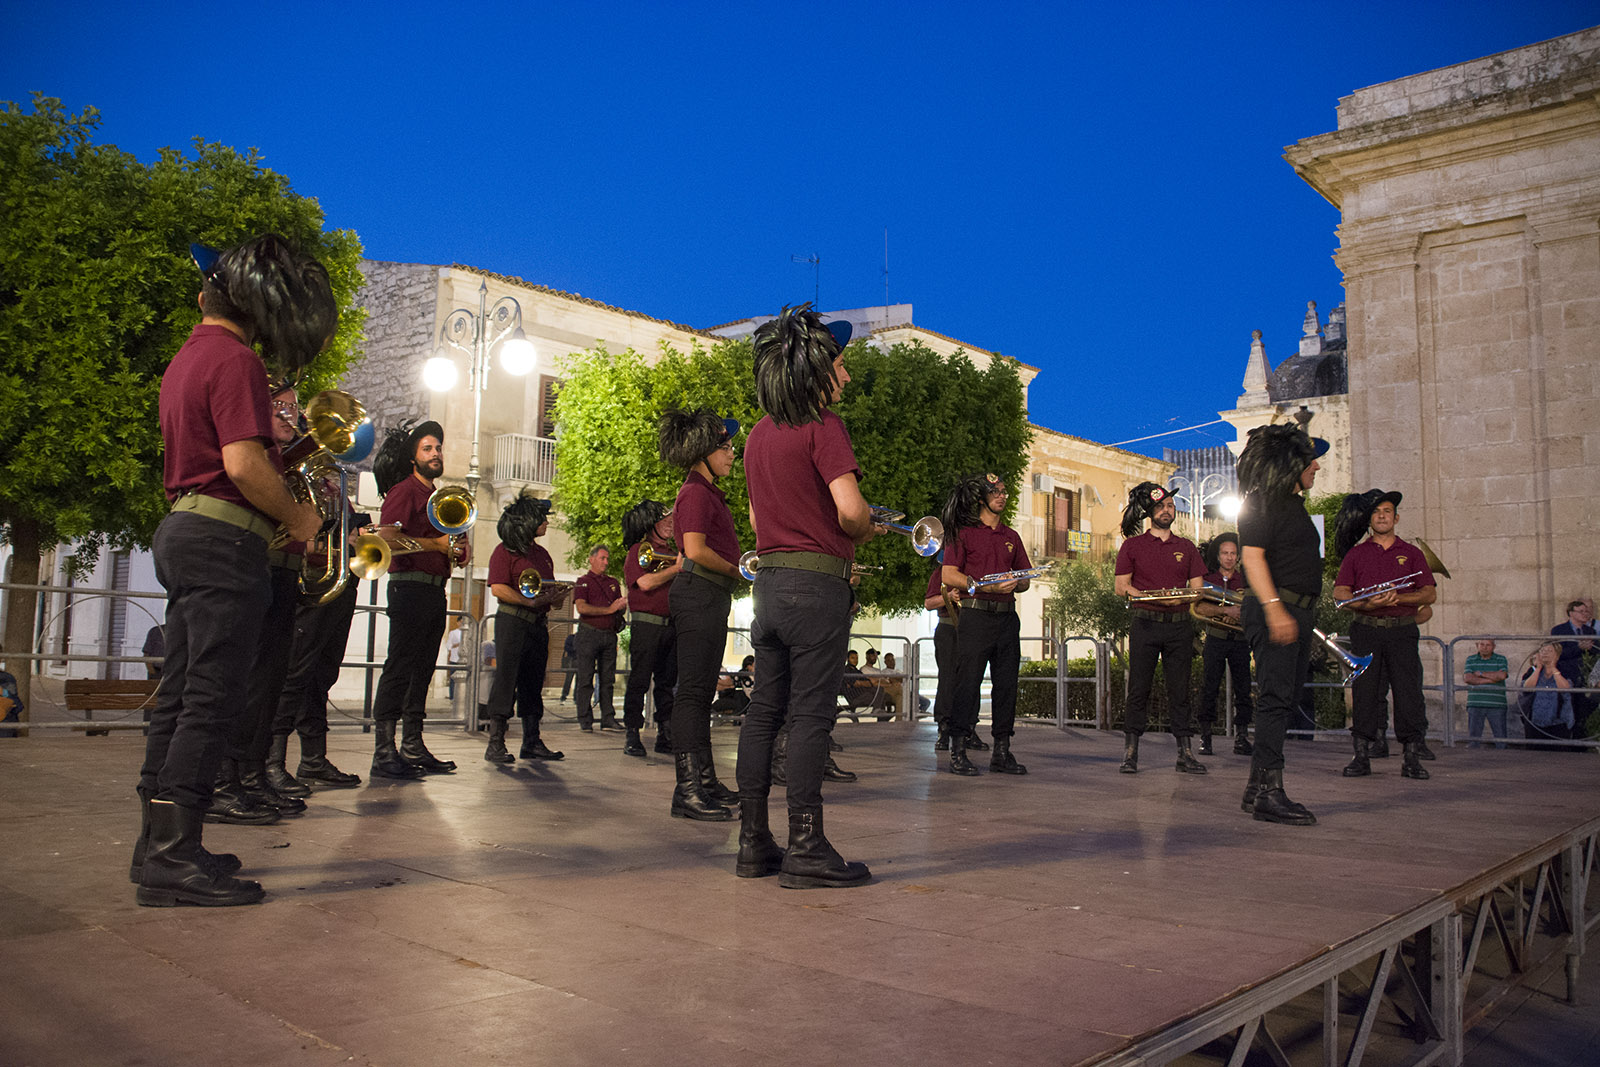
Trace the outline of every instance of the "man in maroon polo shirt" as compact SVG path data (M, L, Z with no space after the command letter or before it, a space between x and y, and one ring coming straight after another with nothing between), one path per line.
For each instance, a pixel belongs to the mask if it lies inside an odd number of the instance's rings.
M955 634L955 674L949 730L950 770L960 776L978 775L966 752L976 732L982 679L986 667L991 677L991 771L1015 775L1027 773L1010 752L1020 666L1020 619L1016 610L1015 593L1029 588L1029 579L982 586L962 602L961 620ZM973 475L958 483L945 504L941 518L946 531L941 577L944 584L961 589L988 575L1028 569L1032 566L1019 534L1001 521L1009 496L998 475Z
M1125 716L1125 757L1120 769L1124 773L1137 773L1139 741L1147 725L1147 709L1158 659L1162 664L1166 683L1172 732L1177 741L1177 771L1204 775L1206 767L1195 759L1192 749L1193 727L1189 695L1194 633L1186 599L1136 602L1130 609L1133 619L1130 636L1129 686ZM1149 591L1200 588L1205 569L1199 550L1191 541L1171 532L1177 509L1172 494L1154 483L1143 482L1132 490L1121 528L1126 539L1119 550L1115 567L1115 593L1128 598ZM1142 534L1138 530L1148 516L1151 528Z
M1356 617L1350 629L1351 653L1356 656L1373 655L1372 663L1353 683L1352 742L1355 756L1343 772L1347 778L1370 775L1370 746L1383 731L1388 690L1393 689L1395 734L1403 747L1402 776L1420 780L1431 777L1420 761L1435 758L1425 743L1427 727L1417 621L1418 609L1436 602L1436 584L1422 549L1396 536L1397 510L1403 494L1376 490L1347 496L1335 524L1335 548L1342 558L1334 589L1335 600L1347 600L1355 593L1386 582L1398 583L1397 587L1347 605ZM1369 529L1371 537L1359 539Z
M671 510L656 500L645 499L623 516L624 539L627 545L624 572L631 619L630 670L623 703L626 732L624 753L638 758L646 755L640 736L646 694L653 689L656 729L655 751L671 753L670 725L677 674L676 632L670 614L670 586L682 567L673 542L674 528ZM667 559L666 565L642 566L637 558L647 545L657 560Z
M1202 657L1203 673L1200 705L1197 716L1201 740L1199 754L1211 755L1217 700L1225 670L1232 675L1235 737L1234 753L1249 756L1254 750L1247 736L1252 718L1250 670L1250 649L1241 629L1241 604L1224 605L1202 601L1196 605L1196 612L1207 619ZM1205 586L1227 593L1242 594L1246 587L1245 575L1239 565L1240 558L1238 534L1228 531L1218 535L1202 546L1202 556L1209 570L1204 577Z
M484 758L488 763L514 763L504 744L513 698L522 721L523 741L518 757L524 759L562 760L565 754L550 749L542 742L540 731L544 711L542 693L549 651L548 614L554 605L565 599L566 592L542 587L553 579L553 560L536 539L547 531L552 501L524 493L504 509L496 527L501 541L490 556L487 581L499 607L495 620L496 665L488 699L489 739ZM530 568L541 578L541 590L530 598L521 591L521 575Z
M609 562L609 548L599 543L590 550L587 569L574 586L574 607L579 619L574 644L578 682L574 695L579 726L584 732L593 732L593 703L598 703L601 711L600 729L620 730L613 699L618 635L624 623L622 612L628 607L628 598L623 595L620 583L606 573ZM595 701L597 671L598 676L598 697Z
M403 425L389 432L372 468L383 500L380 523L417 542L424 550L394 556L388 574L389 648L375 698L373 714L375 743L372 776L410 780L428 773L453 773L456 763L436 758L423 743L425 703L447 620L447 585L452 563L470 560L470 544L440 533L429 517L428 503L444 467L441 425L430 419L413 428ZM396 723L403 723L401 748L395 749Z
M203 823L231 721L244 712L248 672L270 596L266 545L280 522L295 539L314 537L322 521L314 508L296 503L284 483L274 438L264 356L295 373L325 347L337 323L337 307L325 269L313 259L296 254L281 237L266 234L220 254L197 245L192 249L204 278L200 299L202 319L163 375L159 406L165 489L173 510L156 531L153 548L157 577L167 591L164 670L151 715L139 784L142 824L129 872L139 905L170 906L181 903L222 906L256 903L264 896L260 883L231 877L241 867L237 855L209 853L202 844Z

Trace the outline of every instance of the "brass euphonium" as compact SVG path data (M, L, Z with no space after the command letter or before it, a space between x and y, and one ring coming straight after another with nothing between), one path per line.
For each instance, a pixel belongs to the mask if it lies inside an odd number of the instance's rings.
M306 557L316 555L316 544L322 544L326 562L322 573L316 576L303 569L298 583L302 594L316 597L319 604L326 604L339 596L349 577L351 512L348 503L348 473L340 461L358 447L358 432L368 419L364 408L351 394L338 390L327 390L315 395L305 410L309 432L283 449L286 483L292 496L300 503L313 505L323 517L323 535L306 546ZM286 531L280 530L271 543L277 548L290 541ZM338 487L336 491L330 488L335 481Z

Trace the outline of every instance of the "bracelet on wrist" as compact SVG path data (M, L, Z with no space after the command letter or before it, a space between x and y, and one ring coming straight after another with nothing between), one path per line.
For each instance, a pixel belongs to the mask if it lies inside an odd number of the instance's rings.
M1280 597L1275 597L1270 599L1263 601L1264 606L1268 604L1278 603L1282 602Z

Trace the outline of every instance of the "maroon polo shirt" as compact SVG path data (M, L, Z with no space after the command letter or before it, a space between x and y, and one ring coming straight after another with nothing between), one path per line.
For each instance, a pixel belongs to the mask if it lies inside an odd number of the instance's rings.
M944 550L943 565L954 567L971 578L980 579L989 575L1032 567L1021 538L1014 529L1002 524L992 528L981 524L961 528L953 541L948 542ZM979 588L975 595L977 599L1007 602L1015 601L1015 593L997 593L992 586Z
M925 599L941 595L943 590L942 575L942 564L937 564L931 574L925 594ZM951 621L953 616L947 606L943 606L935 610L937 615L941 622Z
M772 552L799 552L820 553L853 562L856 546L839 526L837 509L828 484L846 474L861 475L848 432L841 418L829 409L819 421L789 428L763 416L748 436L744 460L749 497L757 526L757 552L763 555Z
M415 539L439 537L441 532L429 520L427 504L433 490L413 472L391 489L383 500L380 521L383 525L399 524L400 532ZM430 550L395 556L391 562L390 573L416 572L445 577L450 573L450 560L442 553Z
M585 571L575 584L574 599L595 606L608 606L622 595L620 583L608 575ZM580 620L598 629L612 631L620 629L622 622L622 611L601 615L581 615Z
M164 372L159 396L158 419L164 445L163 472L165 491L170 502L187 493L203 494L257 511L226 474L222 456L223 446L245 440L259 439L277 470L283 467L273 436L271 403L264 366L255 351L222 326L198 324Z
M653 589L645 589L638 585L639 578L646 574L658 573L638 566L637 557L642 546L650 542L642 541L628 548L624 569L625 581L629 599L629 609L633 612L643 612L663 617L670 617L669 598L671 582L664 582ZM659 552L659 547L652 544L652 549Z
M497 545L491 554L487 580L491 588L495 585L506 585L514 590L518 589L520 576L524 570L533 569L544 580L553 580L553 561L547 551L535 542L524 555L513 554L504 544ZM552 605L548 604L535 608L523 604L514 605L541 615L548 614Z
M1206 574L1203 580L1206 585L1231 591L1240 591L1248 587L1242 568L1235 569L1231 578L1224 578L1220 571L1214 571Z
M1124 541L1118 552L1114 573L1118 575L1130 575L1133 587L1144 592L1187 587L1189 579L1204 576L1205 569L1200 552L1190 540L1175 534L1164 541L1148 531ZM1144 609L1173 615L1186 614L1189 608L1186 603L1174 608L1158 603L1142 603L1134 606Z
M1419 571L1420 575L1410 581L1404 592L1437 585L1420 548L1397 537L1388 549L1382 548L1377 541L1369 537L1351 549L1342 561L1335 581L1336 585L1347 586L1354 592ZM1371 617L1397 618L1415 616L1419 606L1411 604L1394 604L1382 608L1360 612Z
M704 535L708 548L731 565L736 565L742 553L732 515L723 492L697 471L690 471L675 500L673 509L674 531L679 551L684 552L684 534L692 532Z

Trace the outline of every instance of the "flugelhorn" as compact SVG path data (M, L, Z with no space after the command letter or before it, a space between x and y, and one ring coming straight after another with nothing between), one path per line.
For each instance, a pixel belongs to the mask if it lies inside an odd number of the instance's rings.
M933 516L925 516L909 527L897 521L905 517L905 513L886 507L870 505L869 510L874 524L910 537L913 549L921 556L930 557L939 552L943 544L944 529L940 520Z
M1020 581L1048 575L1056 569L1057 561L1052 560L1035 567L994 573L975 579L970 579L965 591L969 595L974 595L979 588L1015 581Z
M1313 632L1346 668L1350 672L1343 680L1344 686L1350 686L1370 665L1373 659L1372 653L1362 657L1353 656L1336 643L1335 639L1338 635L1328 635L1313 626Z
M642 543L636 555L636 563L643 571L659 571L676 564L679 560L679 556L666 554L658 552L648 543Z

